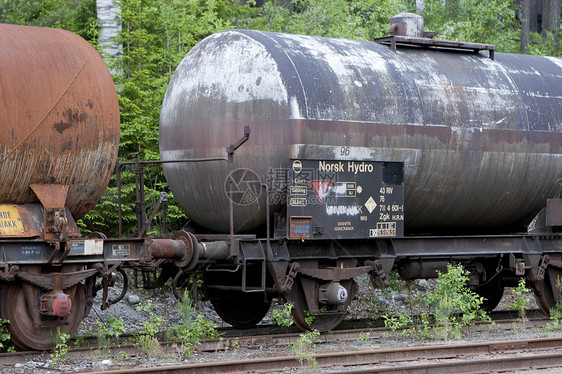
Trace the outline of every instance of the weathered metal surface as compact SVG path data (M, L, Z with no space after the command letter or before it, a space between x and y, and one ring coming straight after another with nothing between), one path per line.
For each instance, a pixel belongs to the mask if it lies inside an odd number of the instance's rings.
M2 317L10 321L8 329L11 335L12 342L17 346L24 349L45 350L51 349L53 345L52 335L58 332L74 335L83 319L86 302L84 288L81 284L65 290L67 301L71 301L72 307L64 319L53 318L49 315L43 316L40 310L40 305L37 301L43 296L45 292L27 283L12 283L2 289L0 296L3 304ZM61 314L65 311L60 309Z
M286 159L293 158L392 161L405 162L405 232L482 232L483 227L505 232L531 218L542 206L562 175L562 59L497 53L495 61L482 54L403 48L394 52L388 47L377 43L239 30L232 30L212 35L190 51L178 68L168 88L160 118L160 147L163 160L224 155L226 146L237 139L244 126L250 126L253 136L234 156L234 168L248 168L271 186L272 214L283 206L284 200L275 201L276 191L285 189ZM175 196L192 219L212 230L229 232L228 199L226 192L227 166L211 163L195 165L166 165L165 172ZM253 203L234 205L236 231L249 230L265 223L265 196L262 192ZM239 188L252 181L240 181Z
M46 208L60 208L65 206L65 204L69 188L69 185L47 184L46 185L40 184L31 184L30 187L33 191L45 209Z
M187 243L182 240L164 239L151 239L147 241L147 248L152 258L159 259L180 259L185 256L189 249L194 250L188 247Z
M562 199L558 198L556 199L548 199L546 207L546 224L549 226L562 226Z
M396 51L397 46L415 47L419 47L441 49L446 49L450 51L461 50L470 50L476 53L482 50L488 50L490 59L494 60L495 56L495 45L478 43L471 43L456 41L433 39L429 38L402 36L390 36L375 39L376 42L383 44L390 45L393 51Z
M89 211L105 191L116 160L119 135L119 112L116 91L107 67L94 48L78 36L63 30L11 25L0 25L0 70L2 77L0 84L0 112L2 116L2 130L0 134L0 181L0 203L18 204L36 202L37 198L30 188L31 184L57 184L70 186L66 202L74 218L79 218Z
M17 205L0 205L0 236L13 236L24 235L25 231Z
M2 226L10 225L7 223L0 223L0 236L4 238L13 237L26 238L37 237L42 234L44 225L42 209L40 204L24 204L20 205L0 205L0 213L5 215L8 213L7 209L3 209L2 207L12 207L17 209L17 214L14 215L17 227L23 230L14 230L10 232L8 230L2 229ZM2 220L10 221L10 218ZM18 217L20 221L16 221Z

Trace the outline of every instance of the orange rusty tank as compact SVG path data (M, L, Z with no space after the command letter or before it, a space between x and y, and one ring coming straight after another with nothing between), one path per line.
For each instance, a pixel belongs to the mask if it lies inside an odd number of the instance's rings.
M1 120L0 141L0 204L17 204L39 202L30 188L31 184L57 184L70 186L66 203L75 219L82 217L95 205L106 189L116 161L119 137L119 109L116 90L108 68L96 50L87 42L75 34L64 30L0 24L0 116Z

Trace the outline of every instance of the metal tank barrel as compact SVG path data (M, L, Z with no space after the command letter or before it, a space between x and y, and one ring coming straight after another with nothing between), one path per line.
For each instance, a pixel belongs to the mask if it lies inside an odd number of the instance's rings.
M288 158L400 161L405 163L405 227L409 233L470 232L492 227L496 232L513 230L533 216L554 192L562 177L562 59L534 56L496 53L494 61L484 54L411 48L392 49L378 43L243 30L231 30L212 35L192 49L177 68L166 93L160 119L160 147L162 160L223 156L226 146L235 142L243 132L243 126L251 126L251 138L234 156L234 169L240 169L235 192L258 192L255 181L267 183L275 194L276 187L283 188ZM191 218L211 230L228 232L229 222L227 168L224 163L165 164L166 177L177 200ZM265 224L265 194L261 193L257 199L241 200L235 206L235 227L239 233ZM272 201L271 212L281 209L282 202Z
M70 185L66 205L75 218L80 218L92 208L105 191L116 161L119 137L119 110L116 91L109 70L96 50L79 36L64 30L0 24L0 74L0 113L2 117L2 129L0 137L0 203L17 204L39 202L29 185Z

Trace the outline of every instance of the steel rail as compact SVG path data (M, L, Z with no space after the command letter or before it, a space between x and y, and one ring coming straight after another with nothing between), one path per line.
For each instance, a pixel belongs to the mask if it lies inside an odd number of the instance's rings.
M315 361L316 368L343 367L347 373L355 366L368 365L378 365L374 367L362 368L356 372L393 373L455 373L488 372L492 370L511 370L523 368L546 368L562 366L562 351L538 353L542 350L552 350L562 346L562 337L555 338L541 338L524 340L504 341L449 345L404 347L385 349L352 350L348 348L344 351L315 354L310 354L310 359ZM168 366L150 367L137 367L120 370L110 370L87 372L91 374L122 374L145 373L149 374L198 373L198 374L282 371L287 368L306 368L307 364L295 356L281 356L279 357L259 358ZM418 360L444 360L446 361L418 364ZM500 354L509 354L509 359L490 356ZM526 356L520 356L520 352L534 352ZM342 373L342 369L334 372Z
M266 349L272 347L282 348L299 339L301 332L292 331L283 333L281 327L263 326L250 330L221 329L224 335L218 339L204 339L196 349L198 353L228 351L232 349L232 341L236 341L237 349ZM387 335L392 334L391 329L384 327L367 327L364 320L357 320L354 328L333 331L321 334L318 340L319 344L340 344L346 342L356 342L365 337L369 340L382 339ZM31 360L39 353L35 351L20 351L12 353L6 352L0 353L0 367L20 363ZM495 319L495 325L484 323L472 326L466 330L472 332L487 332L513 329L513 324L519 321L515 319ZM71 357L82 355L80 353L99 349L96 336L84 336L84 344L80 347L71 347L68 353ZM124 334L113 343L119 346L119 351L131 356L142 354L130 341L132 334ZM544 318L529 318L526 322L526 329L543 328L550 319ZM182 344L176 341L160 341L165 352L169 346ZM506 313L495 313L501 317L505 317Z

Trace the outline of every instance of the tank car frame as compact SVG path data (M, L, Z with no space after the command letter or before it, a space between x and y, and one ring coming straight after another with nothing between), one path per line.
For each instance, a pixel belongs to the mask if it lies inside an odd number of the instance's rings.
M353 235L339 235L329 228L339 223L321 212L326 204L316 204L314 188L309 187L308 206L291 208L291 192L287 192L286 209L272 221L268 219L266 225L269 229L263 236L234 234L232 220L230 234L205 234L180 231L174 236L187 241L191 259L184 258L184 265L179 267L172 283L176 296L180 298L185 282L200 273L203 278L202 289L206 298L210 299L220 317L226 322L238 328L249 328L261 321L268 311L273 298L282 298L293 304L292 314L295 324L303 330L316 329L323 331L333 329L341 322L356 291L353 278L368 273L375 288L389 286L388 274L395 269L404 280L435 278L438 271L445 272L449 263L462 264L470 273L470 288L485 298L484 307L489 310L494 309L501 299L505 287L515 287L521 277L526 277L532 286L539 306L546 313L559 301L560 295L556 282L562 271L562 237L558 232L562 224L562 201L559 188L527 227L527 232L507 235L494 235L404 236L401 226L402 214L407 207L403 207L403 177L400 163L374 162L370 160L290 160L288 162L288 170L297 161L300 167L327 163L344 166L331 168L327 175L314 170L310 177L330 178L335 183L349 182L354 177L344 172L349 163L391 167L392 181L373 182L374 175L369 175L369 181L359 178L355 180L352 189L362 184L362 193L385 193L390 185L394 190L385 196L387 202L392 202L398 217L396 232L376 235L369 232L372 223L367 222L361 228L360 218L352 223ZM287 178L287 191L304 184L299 180L295 187L291 181L296 176L289 171ZM225 152L232 173L233 146L229 146ZM234 149L242 145L250 137L250 130L246 127L244 136ZM258 186L269 196L271 187L264 183ZM217 160L192 159L175 162L201 162ZM375 207L371 207L379 218L382 212Z
M506 286L515 286L520 277L526 277L533 287L539 306L546 312L560 300L557 280L562 274L562 237L558 232L562 222L562 199L552 196L530 224L527 232L515 235L429 236L404 236L400 226L401 214L397 215L395 231L373 233L368 225L363 228L353 222L353 236L339 235L329 215L321 215L315 205L291 207L291 196L289 191L286 212L267 224L271 228L264 237L234 234L199 234L183 231L161 238L144 238L142 228L137 238L109 239L97 232L90 238L81 238L73 219L63 204L65 186L33 186L41 204L1 205L3 226L9 220L13 221L12 229L35 235L40 232L41 239L1 240L2 260L0 266L2 316L10 320L9 328L14 342L18 347L45 350L52 346L53 328L72 335L90 310L97 291L103 291L102 308L107 308L124 295L125 289L117 300L108 300L108 288L114 285L114 273L120 271L127 286L127 278L122 269L161 270L160 285L172 276L174 289L181 288L183 282L198 273L203 274L203 291L223 320L237 328L249 328L260 322L267 313L273 298L283 298L294 304L292 314L296 325L303 329L331 330L341 322L356 291L353 278L368 273L375 288L388 286L388 274L395 269L403 279L436 278L436 270L444 271L449 263L460 263L471 273L470 286L486 299L485 306L491 310L498 304ZM386 182L380 178L372 186L362 185L362 193L387 193L386 186L394 189L385 198L399 206L394 210L403 213L400 188L403 183L401 164L369 161L311 160L287 160L291 166L297 161L303 165L331 163L350 167L344 163L357 162L391 170ZM249 138L251 132L246 128L244 137L235 145L228 147L225 158L181 160L177 162L207 162L224 160L231 165L235 150ZM351 174L330 168L329 174L311 173L311 177L332 178L333 183L353 183ZM359 178L351 188L353 193L364 180ZM309 200L319 192L309 188ZM299 179L289 173L288 186L291 191L291 178ZM44 220L32 220L40 212ZM142 172L142 161L134 163ZM265 193L269 193L268 185L262 184ZM59 195L59 202L48 198ZM305 178L299 184L311 182ZM142 227L152 219L152 214Z

